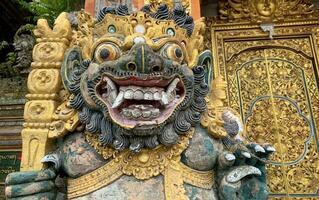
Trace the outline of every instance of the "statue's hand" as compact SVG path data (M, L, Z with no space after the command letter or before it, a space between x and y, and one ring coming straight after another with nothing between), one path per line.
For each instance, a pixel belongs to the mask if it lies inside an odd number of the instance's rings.
M22 199L28 199L32 200L41 199L56 199L57 195L57 188L55 183L56 175L55 171L51 169L46 169L38 171L18 172L10 173L7 177L5 183L6 184L5 193L7 200L13 199L17 200Z
M56 200L60 200L65 199L66 188L65 181L55 172L59 171L61 164L58 154L49 154L44 157L41 162L47 164L48 169L39 170L39 171L16 172L8 174L5 182L6 186L5 191L5 195L8 200L34 200L41 199Z
M267 199L268 195L267 187L266 182L266 177L265 162L268 158L270 154L276 150L272 146L268 145L249 144L246 148L242 148L238 149L235 153L224 152L219 155L218 162L219 163L218 170L219 194L220 199L251 199L260 200Z

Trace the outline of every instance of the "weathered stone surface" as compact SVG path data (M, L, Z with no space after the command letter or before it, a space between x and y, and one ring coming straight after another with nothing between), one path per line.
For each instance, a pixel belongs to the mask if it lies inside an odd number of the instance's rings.
M142 181L136 179L136 178L128 176L124 176L119 179L108 186L98 190L92 193L82 197L76 198L75 200L120 200L165 200L164 195L163 178L162 176L158 176L148 180Z
M218 200L215 189L209 190L195 187L188 184L184 184L185 192L186 190L186 195L188 196L189 200Z
M185 164L194 169L203 171L210 170L214 167L219 151L221 144L219 144L216 140L212 139L207 133L206 130L199 126L197 126L194 134L190 142L189 146L182 155L182 160Z
M70 135L65 139L63 144L61 148L62 163L63 169L70 177L77 177L92 171L106 163L102 157L85 141L85 136L81 133L75 133Z

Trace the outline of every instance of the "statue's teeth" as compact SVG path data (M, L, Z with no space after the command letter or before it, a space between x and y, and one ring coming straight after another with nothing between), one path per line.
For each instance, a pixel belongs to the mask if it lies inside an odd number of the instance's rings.
M160 113L159 109L156 108L151 110L152 112L152 116L154 117L158 117Z
M164 92L162 92L162 96L161 100L160 100L162 105L167 105L169 102L167 94Z
M178 77L172 81L172 82L169 86L166 93L163 88L157 87L150 87L130 86L122 86L121 85L120 90L124 95L124 99L128 99L128 100L132 99L139 100L153 100L160 101L162 105L167 105L170 101L174 100L176 93L176 87L179 81Z
M143 119L144 118L149 118L151 116L152 112L149 110L142 112Z
M138 118L142 116L142 112L138 109L134 109L133 111L132 109L132 115L134 118Z
M125 117L130 118L132 117L132 111L129 109L125 109L125 107L122 111L122 113Z
M133 99L134 95L134 94L133 90L129 89L125 91L124 96L125 99Z
M147 92L144 93L144 100L153 100L153 93L147 91Z
M120 92L116 98L112 106L112 108L117 108L119 105L120 107L120 105L124 100L124 93L125 92L121 91Z
M160 92L156 91L154 94L154 100L161 100L162 97L161 96Z
M117 90L117 88L113 81L107 77L105 77L104 76L103 81L107 83L108 88L110 88L112 90Z
M144 95L142 91L140 90L136 90L134 93L134 99L139 100L140 100L144 99Z
M176 87L179 81L180 81L179 78L175 78L170 84L167 89L166 92L168 95L174 92L175 92Z
M103 81L107 83L101 88L106 89L106 92L102 94L102 98L107 100L112 103L112 101L113 103L116 97L117 97L118 91L116 86L113 81L109 78L107 77L103 77Z
M139 119L143 118L146 119L157 118L160 114L160 110L157 108L155 108L150 105L145 105L147 106L141 105L132 105L127 108L123 108L122 112L121 113L123 116L129 119Z

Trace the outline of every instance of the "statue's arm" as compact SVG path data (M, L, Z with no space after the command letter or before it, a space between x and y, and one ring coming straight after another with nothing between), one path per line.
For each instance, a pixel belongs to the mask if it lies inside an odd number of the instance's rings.
M260 200L267 199L268 195L266 180L265 160L272 152L272 150L266 150L270 146L258 146L265 150L262 152L257 152L258 158L255 157L256 151L254 147L250 147L248 151L238 150L233 153L226 151L219 155L216 169L217 175L218 192L220 199L256 199Z
M99 167L105 164L105 160L100 156L96 152L86 141L82 133L72 133L63 139L59 144L55 152L48 155L43 158L42 162L46 163L46 168L38 171L18 172L12 173L7 176L5 194L8 199L23 200L28 199L32 200L41 199L66 199L66 189L65 178L68 177L75 178L94 170Z
M43 162L48 162L47 168L40 170L36 171L16 172L8 174L5 181L6 186L5 191L5 195L8 200L27 200L47 199L51 200L60 199L65 199L66 188L62 177L58 175L58 169L59 167L58 154L50 154L44 157Z
M254 143L249 143L247 144L237 135L241 125L239 121L229 120L236 118L233 116L226 116L224 119L224 128L228 134L228 137L223 139L224 146L223 150L219 152L218 158L216 164L216 178L218 186L218 194L220 199L249 199L262 200L268 198L268 194L266 180L266 172L265 165L268 158L275 150L271 145L267 144L261 145ZM233 114L228 112L227 115L231 115Z

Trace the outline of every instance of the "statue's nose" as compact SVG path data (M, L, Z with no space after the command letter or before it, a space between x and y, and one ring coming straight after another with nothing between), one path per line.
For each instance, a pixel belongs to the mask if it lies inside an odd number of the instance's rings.
M163 62L164 62L160 55L156 54L152 49L151 47L144 43L138 43L133 46L130 51L129 54L130 60L129 58L126 64L126 69L130 71L135 71L139 73L148 74L156 72L162 72L163 70Z

